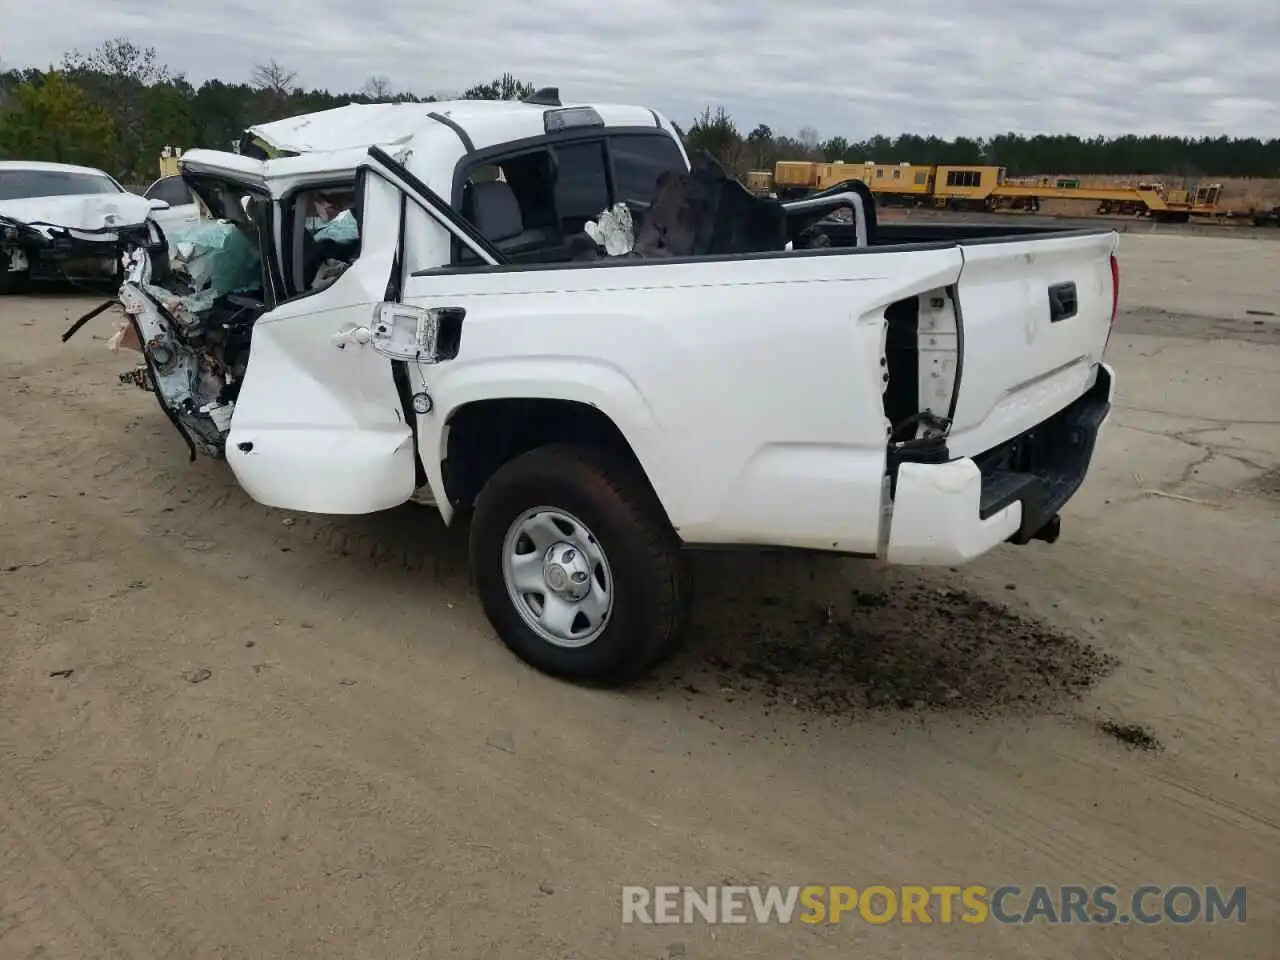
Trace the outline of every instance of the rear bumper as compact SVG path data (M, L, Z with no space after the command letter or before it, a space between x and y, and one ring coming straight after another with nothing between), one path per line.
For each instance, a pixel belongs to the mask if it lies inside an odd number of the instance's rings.
M1004 542L1026 543L1052 528L1060 510L1078 490L1088 470L1099 433L1110 412L1114 375L1109 365L1099 364L1094 385L1071 405L1025 433L975 457L930 464L905 462L899 465L885 558L890 562L907 565L953 565L968 562Z

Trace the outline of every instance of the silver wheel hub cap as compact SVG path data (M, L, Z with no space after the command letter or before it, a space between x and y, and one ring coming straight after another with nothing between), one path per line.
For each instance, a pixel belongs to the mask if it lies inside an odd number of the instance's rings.
M524 621L540 638L558 647L582 647L594 641L604 630L612 610L614 593L610 567L600 544L587 526L568 512L547 507L539 507L523 512L510 526L503 545L503 574L509 597Z

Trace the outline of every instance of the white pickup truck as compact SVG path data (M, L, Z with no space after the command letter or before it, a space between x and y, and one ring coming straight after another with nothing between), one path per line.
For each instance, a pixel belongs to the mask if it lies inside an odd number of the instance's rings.
M268 506L327 514L367 514L414 500L433 503L446 523L469 512L472 572L483 607L501 640L536 668L570 679L620 683L641 674L676 647L690 598L685 549L729 546L818 550L917 565L962 564L1001 544L1057 539L1060 510L1083 481L1113 390L1113 373L1102 359L1118 305L1117 234L1106 230L877 223L868 194L849 189L856 217L812 245L794 232L760 250L701 231L696 194L657 235L679 226L700 235L681 254L576 256L589 223L624 202L642 223L658 184L688 179L689 161L671 123L643 106L561 104L554 90L525 101L352 106L253 128L274 157L189 150L181 175L228 234L211 248L238 251L229 270L196 270L208 287L139 254L119 295L142 367L123 377L151 389L195 453L224 457L248 495ZM785 208L788 225L810 203Z

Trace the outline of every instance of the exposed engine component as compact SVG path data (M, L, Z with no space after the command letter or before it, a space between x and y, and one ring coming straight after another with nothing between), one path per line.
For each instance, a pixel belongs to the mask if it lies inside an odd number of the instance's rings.
M135 386L143 390L152 391L154 387L148 368L143 364L119 375L118 379L123 384Z
M178 363L178 359L173 350L164 342L158 338L154 338L146 344L146 352L159 373L163 375L171 373Z
M157 392L162 407L187 438L192 450L221 459L240 381L247 363L252 327L263 308L261 303L246 294L228 295L209 285L193 290L193 278L208 284L211 277L245 289L251 263L256 270L256 251L249 257L233 242L226 244L238 253L229 273L227 256L206 259L203 271L174 271L165 288L151 284L151 263L146 256L126 255L126 279L118 299L125 315L124 328L112 343L141 349L144 364L120 376L120 381ZM225 232L236 229L232 224L213 224Z
M248 360L254 325L267 308L262 296L263 270L250 203L242 207L234 191L221 198L221 213L240 211L246 219L206 219L184 233L172 236L172 253L159 265L142 250L132 250L123 256L125 279L117 296L125 318L109 345L113 351L125 347L142 353L142 365L120 376L120 381L154 391L164 412L185 437L194 460L197 451L221 460ZM316 289L334 282L348 267L351 259L336 259L336 254L355 254L359 243L358 223L349 209L327 217L314 231L327 254L309 288ZM87 321L88 316L67 332L67 337Z

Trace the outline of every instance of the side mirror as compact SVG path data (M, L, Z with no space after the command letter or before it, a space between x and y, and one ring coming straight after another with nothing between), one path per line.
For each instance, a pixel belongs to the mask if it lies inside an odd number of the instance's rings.
M161 211L170 209L170 204L162 199L158 198L150 198L149 203L150 209L154 211Z

